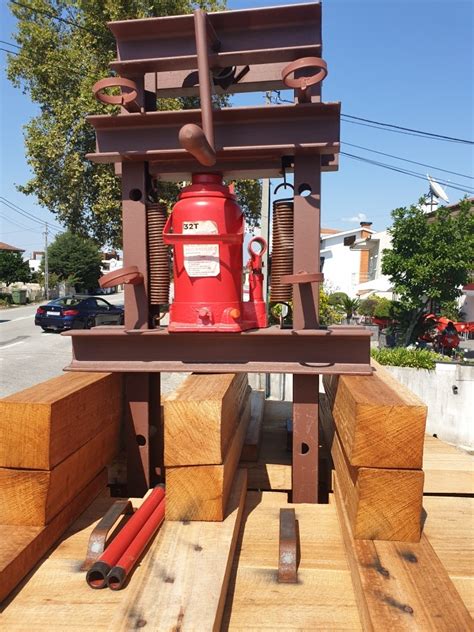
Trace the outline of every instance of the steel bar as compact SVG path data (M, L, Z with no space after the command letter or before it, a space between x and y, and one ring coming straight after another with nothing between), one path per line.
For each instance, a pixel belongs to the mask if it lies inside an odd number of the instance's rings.
M294 509L286 508L280 508L279 549L279 559L277 579L279 583L297 583L298 555L298 539L296 518Z
M214 150L214 136L213 119L210 76L207 35L206 14L201 8L194 10L195 34L198 68L200 103L201 107L202 127L207 141L211 149Z
M114 502L104 516L94 528L90 535L85 559L81 567L81 571L88 571L97 560L103 553L105 548L107 537L110 531L121 515L128 515L133 513L133 508L129 500L121 499Z
M318 503L318 448L319 444L318 431L319 385L319 375L293 375L293 448L292 471L292 503Z
M216 155L214 149L210 144L203 129L194 124L185 124L179 132L179 141L181 146L198 160L200 164L207 167L215 165L216 161Z
M135 566L146 547L164 520L165 516L165 505L166 501L164 497L130 543L117 562L107 575L107 586L113 590L120 590L124 585L129 575Z
M123 528L88 572L86 578L87 583L94 589L104 588L106 576L124 553L130 544L156 509L164 499L165 493L162 487L156 487L151 493L141 506L133 515Z
M187 333L171 334L166 330L125 330L119 326L93 328L89 331L75 330L63 334L73 337L73 360L68 370L89 370L131 372L139 371L263 372L314 374L319 373L346 373L371 374L369 343L371 333L363 328L339 328L293 331L274 327L234 334L222 333Z

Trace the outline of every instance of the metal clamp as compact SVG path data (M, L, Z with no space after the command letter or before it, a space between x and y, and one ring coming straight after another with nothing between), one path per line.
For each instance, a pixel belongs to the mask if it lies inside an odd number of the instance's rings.
M93 530L90 536L87 549L86 557L81 567L81 571L88 571L105 550L105 546L109 532L121 515L129 515L133 514L133 508L130 500L116 500Z
M326 63L323 59L315 57L305 57L290 63L282 70L282 81L288 88L299 89L305 91L307 88L320 82L327 76L328 72ZM310 76L303 76L290 78L290 75L299 70L306 69L308 68L314 68L319 69L316 73Z
M121 105L123 106L129 103L136 101L138 93L138 88L136 83L132 80L118 77L112 77L100 80L94 84L92 90L94 95L97 100L105 104ZM129 88L131 92L123 92L119 95L112 95L104 93L103 90L113 87Z

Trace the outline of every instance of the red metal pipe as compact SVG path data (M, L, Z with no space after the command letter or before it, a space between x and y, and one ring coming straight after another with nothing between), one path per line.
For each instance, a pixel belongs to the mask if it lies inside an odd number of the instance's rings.
M149 542L156 532L164 520L165 514L165 499L163 499L156 508L116 564L110 571L107 576L107 585L113 590L119 590L123 587L128 576L133 569Z
M101 556L93 565L87 573L86 580L91 588L98 589L106 587L106 578L111 569L121 557L127 549L130 544L145 525L147 521L163 500L165 495L163 488L156 487L140 507L133 515L120 532L109 545Z

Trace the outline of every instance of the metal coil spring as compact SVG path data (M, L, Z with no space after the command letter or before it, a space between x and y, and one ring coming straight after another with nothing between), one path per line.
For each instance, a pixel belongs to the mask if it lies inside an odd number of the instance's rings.
M270 302L284 302L292 300L293 292L293 286L290 284L285 284L281 283L281 277L286 274L293 274L293 268L294 223L294 205L293 200L278 200L273 203L272 236L271 283Z
M147 229L148 251L149 273L149 295L150 305L164 305L169 303L170 275L170 263L169 250L163 241L163 231L167 217L167 212L166 207L162 204L157 203L147 205Z

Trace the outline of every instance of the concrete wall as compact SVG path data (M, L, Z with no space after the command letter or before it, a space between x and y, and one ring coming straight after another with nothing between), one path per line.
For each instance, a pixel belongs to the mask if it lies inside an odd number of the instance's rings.
M438 363L435 371L402 367L384 367L403 384L412 390L428 407L427 434L436 434L440 439L469 450L474 450L474 366L466 366L455 364L448 364Z

